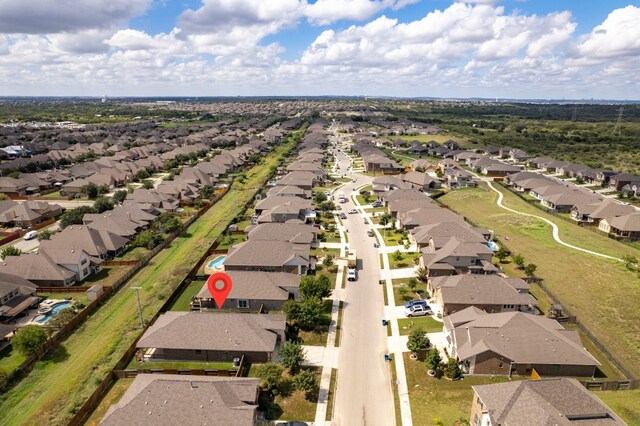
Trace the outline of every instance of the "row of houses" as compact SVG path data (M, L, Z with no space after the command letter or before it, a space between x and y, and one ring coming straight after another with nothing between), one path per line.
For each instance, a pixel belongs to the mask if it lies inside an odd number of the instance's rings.
M351 151L362 157L365 172L371 173L396 174L404 171L404 167L400 165L394 160L387 157L385 153L371 142L362 142L351 145Z
M530 285L522 279L506 277L492 262L494 251L498 247L492 242L493 234L491 230L469 226L461 216L435 203L425 194L415 189L396 189L379 195L389 214L396 219L396 226L407 231L409 242L421 252L415 263L425 270L428 277L427 290L444 320L443 330L448 354L458 360L463 371L468 374L483 374L528 376L534 370L544 376L593 376L599 363L582 345L577 331L564 329L557 321L537 315L537 301L529 292Z

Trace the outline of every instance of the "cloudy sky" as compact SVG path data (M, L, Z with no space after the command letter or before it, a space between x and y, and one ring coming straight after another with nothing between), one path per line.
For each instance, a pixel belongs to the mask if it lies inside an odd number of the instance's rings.
M0 0L0 95L166 96L267 95L365 95L467 97L640 99L640 1L627 0L480 0L472 1L432 0Z

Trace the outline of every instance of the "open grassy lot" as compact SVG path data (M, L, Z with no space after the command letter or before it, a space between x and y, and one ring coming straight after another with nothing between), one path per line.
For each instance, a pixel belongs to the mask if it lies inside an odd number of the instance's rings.
M640 389L634 389L636 390L612 391L594 391L593 393L599 398L626 422L630 426L640 426Z
M134 286L141 286L140 296L146 321L150 320L201 256L220 235L237 212L236 205L241 206L252 198L256 187L261 186L269 174L269 167L278 163L278 157L294 144L290 141L280 146L267 158L264 165L257 166L247 172L247 179L244 184L234 183L237 194L229 193L191 226L185 234L174 241L131 279L56 350L39 362L31 372L12 388L0 397L0 424L66 424L76 410L94 390L97 384L113 366L140 332L138 320L135 292L130 289Z
M458 143L461 147L466 148L470 148L475 146L469 142L468 138L461 136L457 136L447 132L442 132L442 133L430 135L405 135L397 136L397 138L403 139L408 141L412 141L425 142L434 141L440 144L452 140Z
M479 188L454 191L439 199L479 225L491 228L502 241L507 243L511 250L524 256L527 263L532 262L538 266L536 274L544 279L544 283L579 320L583 322L636 376L640 376L640 311L637 304L640 299L640 288L638 275L627 270L622 263L605 259L570 249L558 244L552 239L550 226L538 219L517 215L500 208L495 203L498 194ZM640 258L640 251L548 215L504 190L505 204L511 208L549 218L559 225L561 238L571 244L619 257L627 253Z
M5 372L11 372L17 368L26 358L24 355L20 354L17 350L13 349L13 345L9 345L0 351L0 371Z
M388 253L390 268L408 268L414 266L414 259L420 254L415 252L400 252L398 256L397 253ZM397 257L398 260L396 260L396 255Z
M191 281L182 291L180 295L173 304L170 309L172 311L190 311L190 303L193 296L197 295L205 283L204 281Z
M469 420L473 394L471 386L509 381L507 377L474 377L468 376L461 380L455 381L433 378L427 375L428 369L425 362L409 359L409 353L404 353L404 359L412 414L413 424L417 426L431 426L435 424L435 419L441 419L443 425L452 425L461 418Z
M398 325L400 329L400 335L409 335L413 329L420 327L424 329L428 333L437 332L441 332L443 328L443 323L435 320L431 317L427 316L426 317L406 318L398 319Z

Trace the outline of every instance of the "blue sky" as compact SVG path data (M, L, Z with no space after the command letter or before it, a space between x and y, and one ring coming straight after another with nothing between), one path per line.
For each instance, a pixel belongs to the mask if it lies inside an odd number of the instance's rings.
M30 0L24 3L7 0L0 0L0 95L63 94L164 95L326 95L375 94L393 96L491 97L640 98L637 70L640 63L640 7L638 1L598 0L152 0ZM37 1L39 8L28 5Z

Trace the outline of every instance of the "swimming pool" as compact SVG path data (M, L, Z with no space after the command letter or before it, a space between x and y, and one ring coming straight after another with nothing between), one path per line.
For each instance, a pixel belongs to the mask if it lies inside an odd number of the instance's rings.
M34 322L41 324L48 322L51 318L61 310L71 306L73 302L63 301L65 302L60 302L52 306L52 310L47 313L34 318Z
M486 244L493 252L497 252L499 250L499 246L494 242L487 242Z
M213 269L221 269L223 264L226 257L227 256L220 256L210 261L207 265L208 268Z

